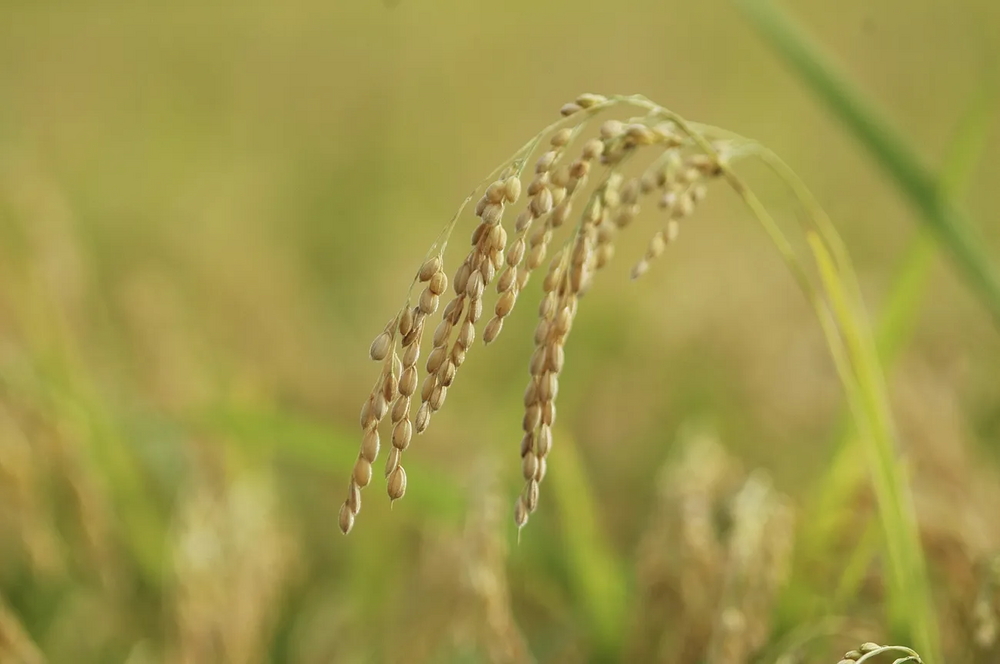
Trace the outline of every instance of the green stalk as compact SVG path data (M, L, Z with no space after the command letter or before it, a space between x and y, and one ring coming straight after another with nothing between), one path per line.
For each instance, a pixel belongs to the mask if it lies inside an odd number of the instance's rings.
M939 187L937 179L922 163L921 158L884 118L882 113L835 68L827 57L792 19L768 0L732 0L743 14L782 57L867 149L919 213L921 220L947 250L967 282L1000 325L1000 274L970 229L970 220Z

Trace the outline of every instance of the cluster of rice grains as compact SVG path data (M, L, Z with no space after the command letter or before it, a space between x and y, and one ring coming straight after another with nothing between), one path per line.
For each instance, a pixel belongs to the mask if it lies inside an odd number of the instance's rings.
M525 485L515 505L514 518L519 529L538 506L539 491L552 445L560 373L565 363L565 346L581 300L596 273L613 257L617 233L632 223L646 199L655 198L662 213L647 249L632 270L633 279L641 276L676 238L682 221L705 195L707 183L722 174L727 145L708 142L678 117L642 98L584 95L562 108L562 118L545 129L488 178L474 210L478 221L471 236L471 248L450 280L453 292L435 328L416 405L421 342L450 285L444 266L444 251L470 196L435 243L413 281L423 289L415 299L410 297L370 346L371 359L382 363L381 375L361 411L362 443L338 521L343 533L350 532L361 506L361 490L370 483L380 446L379 425L388 414L392 422L391 447L384 465L389 497L393 502L405 494L407 478L401 459L415 433L421 434L444 403L480 327L484 345L495 340L534 272L546 265L528 385L524 397L523 437L520 448ZM601 123L596 136L584 139L594 117L618 105L641 108L645 115L621 121L612 119ZM494 283L497 295L492 316L482 325L486 293ZM627 163L646 154L646 169L628 176ZM521 200L522 188L527 197L522 209L505 226L505 212ZM561 230L562 244L554 245Z
M891 656L895 658L892 664L923 664L921 657L914 651L908 648L899 646L884 646L871 642L862 644L859 648L847 652L837 664L861 664L865 662L874 661L883 655L887 657Z

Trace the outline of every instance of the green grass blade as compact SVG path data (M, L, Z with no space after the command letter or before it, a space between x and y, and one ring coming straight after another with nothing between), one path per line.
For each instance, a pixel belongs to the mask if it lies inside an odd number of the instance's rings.
M925 224L950 253L971 287L975 290L1000 326L1000 274L969 229L969 220L941 190L933 173L923 166L920 157L884 118L882 113L843 76L805 33L780 9L768 0L732 0L755 27L870 152L920 214Z
M845 380L846 391L865 450L884 531L888 566L890 622L894 630L899 631L937 662L943 661L939 654L938 633L923 554L908 488L909 484L903 464L897 457L894 433L874 345L866 339L863 318L851 301L849 288L845 286L835 261L818 235L810 232L808 238L848 354L853 375Z
M596 502L582 462L570 436L564 430L558 433L558 463L553 464L547 476L558 504L564 540L564 553L575 593L592 631L598 661L611 661L618 655L627 613L628 599L624 573L617 561L595 518L600 511Z
M836 427L837 451L814 501L807 508L797 556L800 564L807 565L827 548L830 541L839 539L854 520L854 515L837 507L849 502L865 477L862 450L849 412L845 412ZM936 243L927 229L921 228L908 246L895 277L876 333L876 342L880 363L888 369L894 365L899 354L912 335L923 299L925 287L936 253ZM991 125L995 101L990 88L986 87L975 97L958 128L941 175L943 189L956 198L962 195L981 156ZM799 580L804 584L812 585L804 569Z

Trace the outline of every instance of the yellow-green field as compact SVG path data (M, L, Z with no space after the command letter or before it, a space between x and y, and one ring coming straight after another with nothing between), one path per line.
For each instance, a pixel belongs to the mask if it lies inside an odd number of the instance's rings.
M783 51L754 0L613 3L368 0L134 3L0 0L0 664L610 662L832 664L865 641L914 647L928 664L1000 663L1000 295L988 285L1000 267L1000 5L990 0L784 2L783 8L848 79L847 89L826 88L803 54ZM398 309L428 249L472 188L584 92L645 95L687 118L756 139L782 157L814 193L850 253L866 309L837 319L829 339L769 236L738 195L720 181L643 279L628 278L660 223L648 209L616 241L616 254L579 307L561 378L555 439L537 510L519 534L512 514L523 483L518 449L542 277L531 280L495 344L475 342L442 411L406 451L407 494L390 506L381 472L392 429L385 425L374 478L349 536L337 524L362 437L357 417L379 374L368 347ZM790 190L766 168L748 162L737 170L776 219L817 284L831 275L815 267ZM459 220L445 258L451 278L477 223L470 210ZM842 337L849 371L846 394L830 352ZM892 663L901 651L863 660Z

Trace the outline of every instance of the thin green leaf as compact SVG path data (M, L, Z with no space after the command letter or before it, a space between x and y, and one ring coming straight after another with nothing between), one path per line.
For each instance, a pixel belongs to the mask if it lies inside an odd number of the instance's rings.
M564 431L559 431L558 463L553 465L548 475L558 506L565 544L564 553L576 594L592 630L598 651L602 658L609 658L618 653L627 611L627 588L623 571L617 563L613 552L595 518L599 511L591 486L571 437Z
M733 0L736 5L771 45L865 146L921 215L923 222L947 249L970 285L1000 325L1000 274L970 229L969 220L939 188L937 178L923 165L919 156L884 118L882 113L840 73L802 29L779 8L768 0Z

